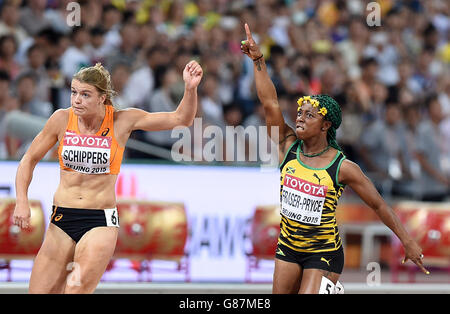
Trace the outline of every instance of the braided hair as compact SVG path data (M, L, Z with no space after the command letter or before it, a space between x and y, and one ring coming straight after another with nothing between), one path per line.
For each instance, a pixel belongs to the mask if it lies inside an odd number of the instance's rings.
M332 124L327 133L327 140L330 146L338 150L343 151L338 144L336 138L336 131L339 127L342 121L342 114L341 109L338 103L331 97L328 95L322 94L320 95L312 95L308 98L315 100L319 103L318 108L326 108L326 113L324 116L325 120L330 121Z

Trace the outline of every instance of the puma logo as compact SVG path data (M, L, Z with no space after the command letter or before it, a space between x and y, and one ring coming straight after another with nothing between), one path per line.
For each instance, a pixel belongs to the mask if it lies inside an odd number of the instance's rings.
M326 262L329 267L330 265L329 263L332 259L327 260L323 257L321 257L320 261Z
M319 178L319 176L315 173L314 172L313 177L314 177L318 179L319 185L320 185L321 180L326 178L327 177Z
M278 247L277 250L276 254L283 256L285 256L284 252Z

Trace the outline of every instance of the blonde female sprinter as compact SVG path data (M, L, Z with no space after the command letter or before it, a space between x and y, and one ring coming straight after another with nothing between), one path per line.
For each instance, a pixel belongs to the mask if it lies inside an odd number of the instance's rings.
M22 228L28 228L30 219L30 211L27 194L35 166L54 145L59 142L58 153L60 168L60 183L53 197L53 214L44 241L35 259L29 284L29 293L92 293L99 282L114 252L118 233L119 219L116 207L115 184L119 172L125 145L133 130L155 131L172 129L177 126L188 126L192 124L197 110L197 88L203 75L202 67L195 61L190 61L183 70L183 78L185 85L184 96L175 112L151 113L133 108L122 110L114 110L111 100L113 94L110 75L100 64L82 69L74 75L71 84L71 107L55 111L33 142L19 164L16 176L16 193L17 203L14 213L14 223ZM66 281L68 264L77 273L73 280Z

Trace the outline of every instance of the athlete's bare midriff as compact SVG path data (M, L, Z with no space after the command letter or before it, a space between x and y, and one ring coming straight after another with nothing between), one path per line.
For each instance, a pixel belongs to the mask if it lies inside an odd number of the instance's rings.
M108 174L98 175L84 174L70 171L60 170L60 182L53 199L54 205L62 207L94 209L104 209L116 207L115 186L117 175Z

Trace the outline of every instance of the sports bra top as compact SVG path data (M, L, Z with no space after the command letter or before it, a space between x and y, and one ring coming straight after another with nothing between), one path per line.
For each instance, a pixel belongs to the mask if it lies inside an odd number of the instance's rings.
M106 105L106 113L99 131L95 135L87 134L80 134L78 126L78 119L71 107L69 111L69 119L63 139L60 141L58 149L58 156L60 168L67 171L73 171L86 174L117 174L119 173L124 151L124 147L120 146L114 136L114 106Z

